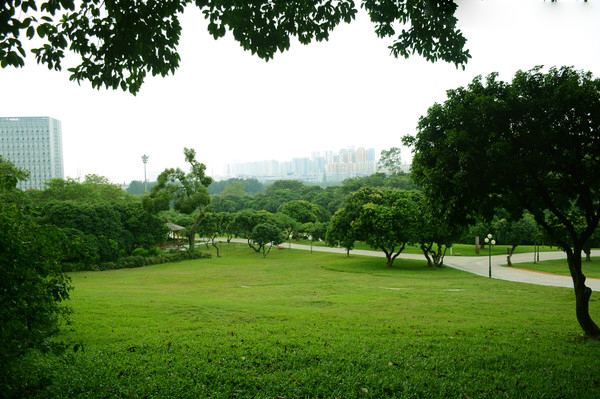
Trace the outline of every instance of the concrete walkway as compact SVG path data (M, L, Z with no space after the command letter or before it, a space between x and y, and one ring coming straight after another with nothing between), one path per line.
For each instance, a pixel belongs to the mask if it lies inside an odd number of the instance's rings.
M521 254L514 254L511 259L514 267L501 266L507 264L506 255L496 255L491 257L492 269L492 278L510 281L543 285L573 288L573 283L571 277L522 269L518 267L518 263L534 261L533 253L525 253ZM489 256L446 256L443 261L446 266L486 277L489 277ZM560 250L552 252L540 252L540 261L556 259L566 259L566 254ZM360 250L352 250L350 254L367 256L386 257L382 251ZM346 249L317 246L313 246L312 250L317 252L346 253ZM600 279L587 278L586 285L595 291L600 291ZM426 260L422 254L400 254L398 258L403 259L409 259ZM291 243L291 249L310 250L310 246ZM600 250L592 250L592 256L600 256ZM239 239L234 241L244 243L248 241ZM289 243L285 243L281 246L289 247Z

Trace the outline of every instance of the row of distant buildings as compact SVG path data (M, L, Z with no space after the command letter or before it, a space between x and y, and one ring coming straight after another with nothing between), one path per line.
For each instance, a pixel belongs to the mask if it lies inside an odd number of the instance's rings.
M19 168L30 172L29 179L18 184L19 189L43 189L46 182L54 178L64 178L62 138L61 121L48 117L0 117L0 156L9 160ZM340 182L351 177L368 176L378 171L375 149L347 147L336 152L331 151L311 153L311 157L295 158L290 161L270 161L235 163L227 165L225 178L255 178L265 183L285 179L293 179L315 184Z
M260 181L266 182L284 179L290 179L299 180L311 183L333 183L342 181L346 178L371 175L378 170L375 149L371 148L367 149L360 147L356 149L352 146L340 150L336 153L332 151L312 153L310 157L294 158L290 161L279 161L275 160L255 162L234 163L227 165L225 173L227 178L255 178Z
M32 189L43 189L46 182L54 178L64 178L62 138L61 121L48 117L0 117L0 155L11 162L17 167L30 172L29 179L19 183L17 187L23 190Z

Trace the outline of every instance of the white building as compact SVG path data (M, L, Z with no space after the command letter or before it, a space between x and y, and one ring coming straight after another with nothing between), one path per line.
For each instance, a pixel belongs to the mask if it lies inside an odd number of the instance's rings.
M29 179L18 184L18 188L25 190L30 188L43 189L46 182L54 178L64 178L61 121L48 117L0 117L0 155L13 163L16 167L30 172Z

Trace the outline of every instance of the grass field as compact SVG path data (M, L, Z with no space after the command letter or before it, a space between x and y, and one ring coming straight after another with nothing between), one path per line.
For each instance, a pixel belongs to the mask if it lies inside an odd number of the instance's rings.
M514 267L522 268L532 270L570 276L568 265L565 259L561 259L559 260L549 260L535 263L531 262L514 264ZM589 278L600 278L600 258L592 257L592 262L588 262L582 261L582 269L585 276Z
M600 341L584 339L575 318L573 290L529 285L484 278L447 268L429 269L424 262L398 259L392 268L386 268L384 259L301 251L275 250L265 258L238 244L235 248L223 244L222 257L114 271L73 273L72 322L59 337L70 342L82 342L84 350L71 355L68 361L35 358L35 368L20 378L29 380L31 396L42 398L355 398L365 397L432 398L444 397L461 398L600 398ZM595 294L590 304L592 316L600 320L600 304Z
M463 244L453 244L452 251L448 250L446 255L457 254L464 256L489 256L489 248L481 249L477 255L475 245ZM492 247L491 255L498 255L507 254L507 250L508 246L504 245L496 245ZM420 254L423 252L418 245L408 245L402 253ZM530 245L517 246L514 253L525 253L534 252L534 246ZM368 250L372 250L374 249L362 242L356 242L354 249ZM555 251L560 250L556 247L544 246L540 246L540 251L544 252L549 251ZM311 246L311 242L308 240L292 240L293 243ZM314 241L313 246L326 246L326 243L322 241L320 242ZM288 245L287 240L283 245Z

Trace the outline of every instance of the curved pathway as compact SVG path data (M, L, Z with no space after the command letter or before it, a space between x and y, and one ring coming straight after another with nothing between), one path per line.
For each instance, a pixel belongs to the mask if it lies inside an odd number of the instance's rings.
M562 287L573 288L573 283L571 277L522 269L517 266L509 267L501 266L506 263L506 255L496 255L491 257L492 267L492 278L510 281ZM485 277L489 277L489 256L445 256L444 262L446 266L476 274ZM565 253L561 251L540 252L540 261L556 259L566 259ZM525 253L521 254L514 254L511 259L513 264L533 261L533 253ZM384 253L380 251L364 250L351 250L350 254L368 256L385 257ZM317 246L313 246L312 250L317 252L346 253L346 249ZM600 279L587 278L586 285L595 291L600 291ZM400 254L398 258L424 260L424 256L420 254ZM310 250L310 246L291 243L291 249ZM592 256L600 256L600 250L592 250ZM235 241L246 243L246 240ZM285 247L288 247L289 243L284 243Z

